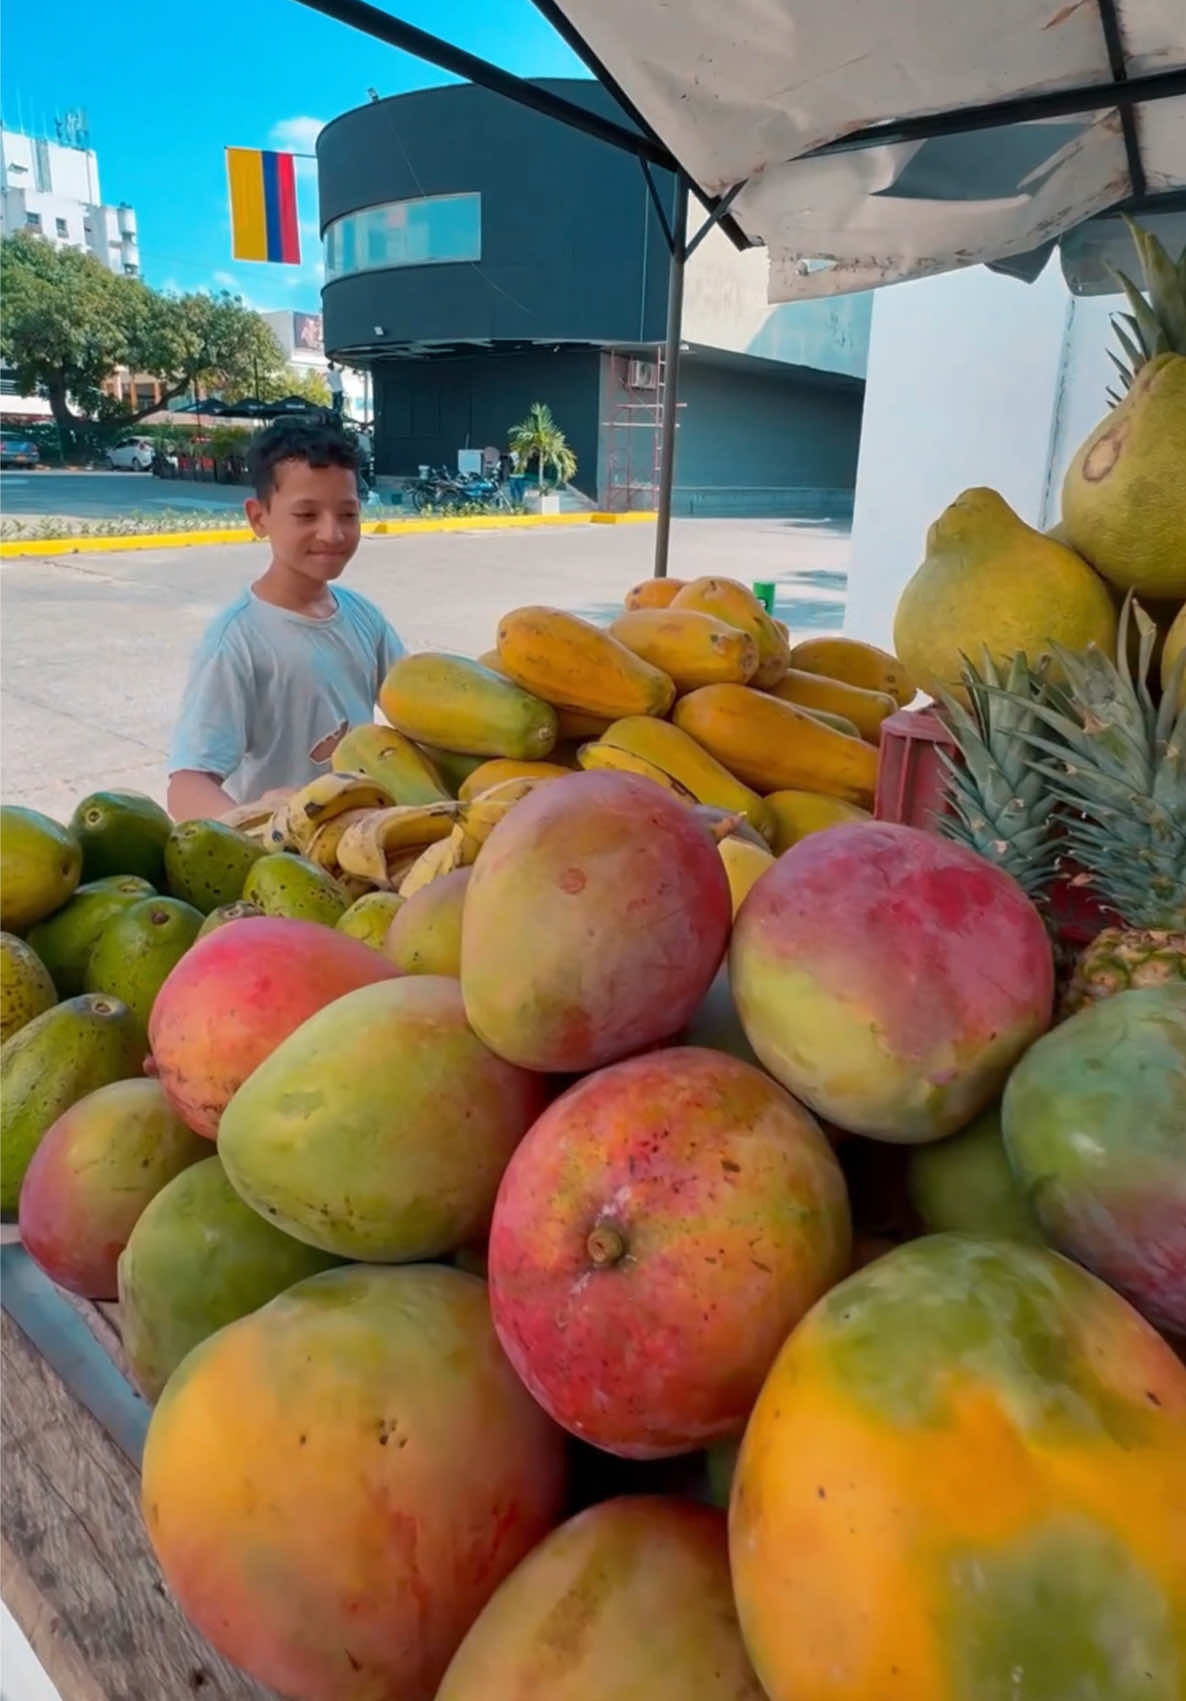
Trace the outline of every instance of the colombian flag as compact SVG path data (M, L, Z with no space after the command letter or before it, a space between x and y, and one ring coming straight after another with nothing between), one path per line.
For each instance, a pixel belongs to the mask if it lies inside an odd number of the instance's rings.
M226 153L232 232L232 255L235 260L300 264L300 249L293 154L254 149L226 148Z

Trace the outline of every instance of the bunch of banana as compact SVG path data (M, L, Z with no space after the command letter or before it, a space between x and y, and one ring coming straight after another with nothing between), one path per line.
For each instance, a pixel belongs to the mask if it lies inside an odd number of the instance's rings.
M504 782L455 807L456 819L447 837L427 847L407 868L397 888L400 896L407 898L442 875L473 864L493 830L511 808L545 780L521 777Z
M317 777L295 792L273 813L263 840L272 849L306 855L315 836L321 828L346 812L382 810L390 804L386 792L364 774L331 772Z
M347 826L334 847L337 863L346 875L365 880L380 890L398 890L403 876L426 848L448 839L459 817L460 806L453 801L416 805L394 806L364 810Z
M220 818L223 825L233 828L239 832L259 842L267 842L267 834L275 812L269 804L261 805L257 803L248 803L236 807Z
M602 741L581 744L576 756L581 768L587 771L604 770L629 773L647 778L673 793L685 803L692 804L696 802L694 795L672 775L645 757Z

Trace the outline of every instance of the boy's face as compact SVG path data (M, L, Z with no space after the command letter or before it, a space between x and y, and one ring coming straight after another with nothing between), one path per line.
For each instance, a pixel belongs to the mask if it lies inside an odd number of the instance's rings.
M275 469L275 485L266 503L252 497L245 504L247 517L256 535L271 542L274 563L323 584L338 578L358 548L360 536L360 505L355 474L340 466L313 467L299 460L281 462Z

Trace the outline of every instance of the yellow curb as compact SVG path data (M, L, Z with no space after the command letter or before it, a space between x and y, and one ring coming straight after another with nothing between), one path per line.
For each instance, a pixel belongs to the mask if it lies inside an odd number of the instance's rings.
M657 518L657 511L627 511L610 513L604 512L595 512L590 517L591 523L611 525L654 522Z
M0 559L80 553L97 553L255 542L254 534L247 528L168 533L65 537L53 539L0 539ZM581 511L551 515L486 515L369 521L362 523L363 534L384 536L581 524L615 524L655 520L651 512L603 513Z

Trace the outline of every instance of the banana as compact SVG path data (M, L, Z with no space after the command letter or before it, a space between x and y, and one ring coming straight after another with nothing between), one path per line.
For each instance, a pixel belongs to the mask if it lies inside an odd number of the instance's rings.
M222 824L233 828L249 837L262 839L274 815L273 809L267 805L261 807L258 803L248 803L236 807L221 818Z
M338 872L337 850L342 838L349 827L368 818L374 811L364 808L346 810L326 821L317 828L309 842L305 852L307 858L323 869L331 873Z
M539 779L519 778L506 781L487 790L471 801L460 806L459 821L460 837L458 866L469 866L476 860L487 839L509 810L537 786L548 782Z
M421 851L404 875L398 887L399 896L406 899L441 876L450 872L457 866L456 857L462 829L454 827L449 836L430 845Z
M449 835L458 816L459 804L448 802L425 805L394 806L366 812L363 819L353 822L343 834L336 848L338 863L345 873L367 879L382 890L392 889L390 864L401 859L402 853L412 853L405 866L409 866L423 848Z
M692 793L670 774L645 758L603 742L595 742L582 745L577 753L581 768L588 771L602 770L628 773L649 779L676 795L682 801L692 805L696 801Z
M389 806L389 798L384 790L362 774L332 772L317 777L301 788L288 800L284 815L284 824L289 839L300 854L305 854L316 831L325 823L348 810L386 810Z

